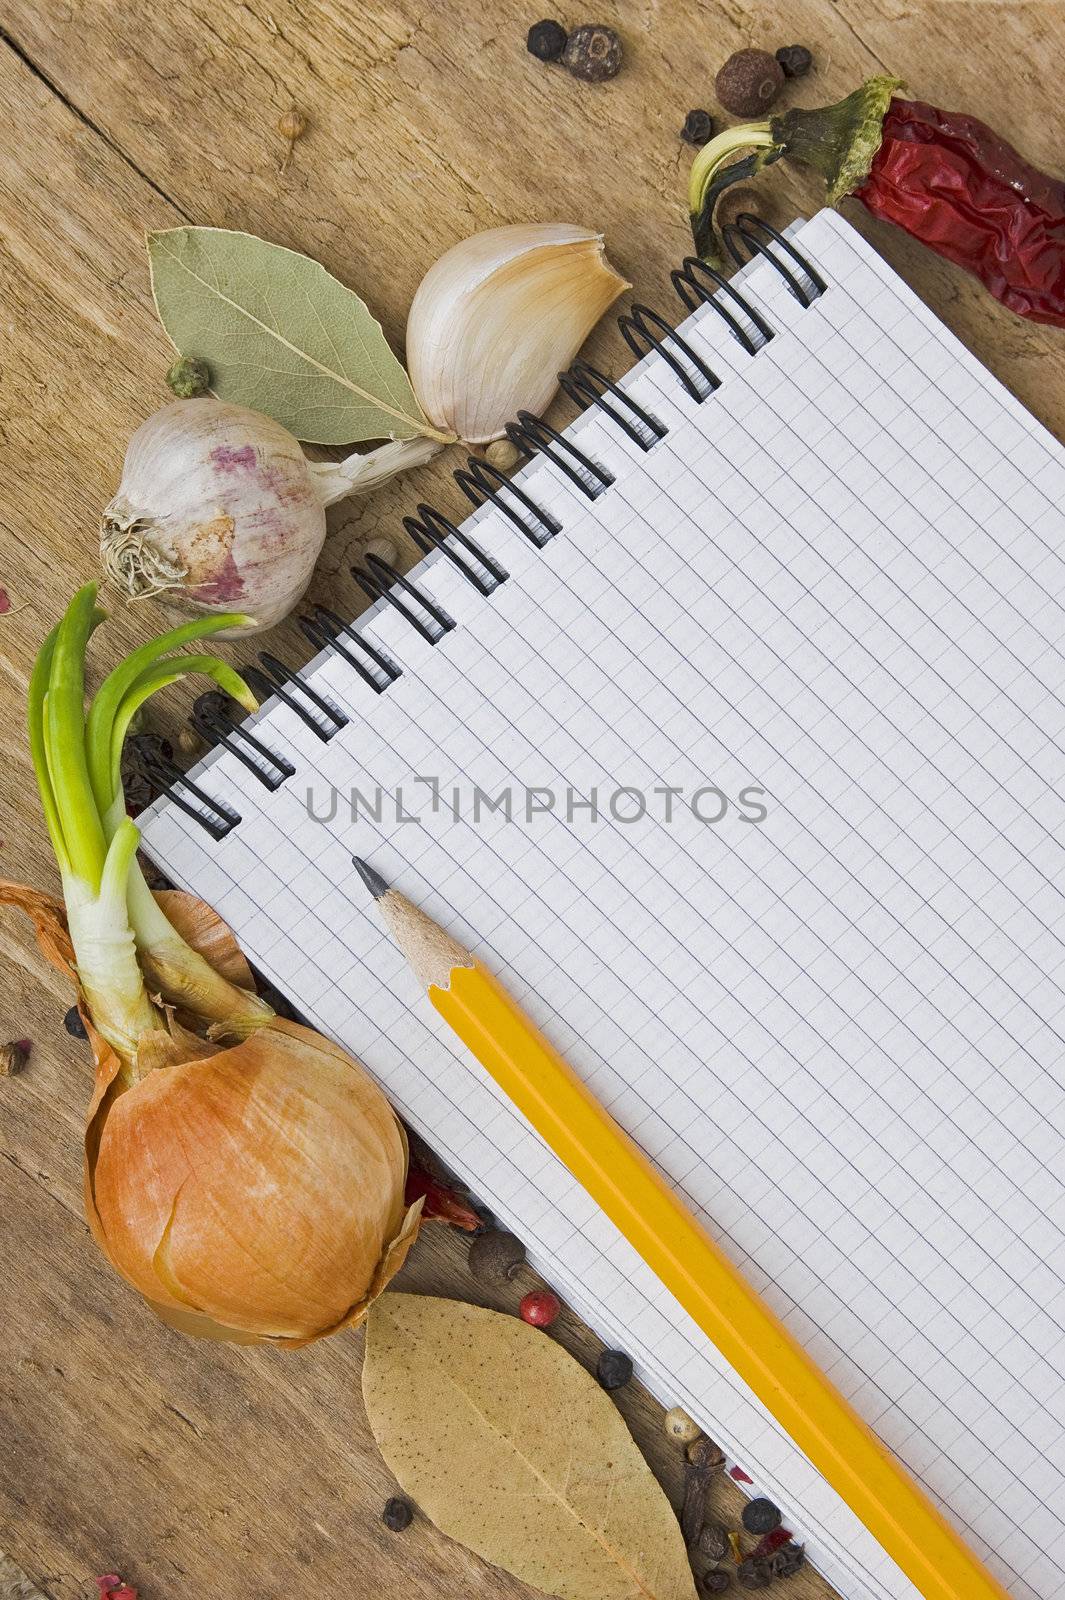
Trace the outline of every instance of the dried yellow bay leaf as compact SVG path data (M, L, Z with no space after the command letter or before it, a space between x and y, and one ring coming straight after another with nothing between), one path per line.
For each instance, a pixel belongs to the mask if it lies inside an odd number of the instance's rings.
M446 1299L388 1293L379 1299L369 1315L363 1389L370 1424L382 1453L401 1486L442 1531L540 1589L568 1600L695 1600L694 1584L677 1520L613 1403L592 1377L551 1338L513 1317Z

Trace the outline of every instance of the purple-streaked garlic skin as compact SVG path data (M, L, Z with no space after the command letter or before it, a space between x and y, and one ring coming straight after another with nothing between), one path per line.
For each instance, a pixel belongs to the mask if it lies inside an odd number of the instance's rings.
M103 517L101 551L107 576L130 597L153 594L184 613L197 614L240 610L255 619L243 632L261 631L276 624L293 608L307 587L327 531L322 494L298 441L282 425L260 413L208 397L173 401L149 417L134 433L127 449L121 487Z

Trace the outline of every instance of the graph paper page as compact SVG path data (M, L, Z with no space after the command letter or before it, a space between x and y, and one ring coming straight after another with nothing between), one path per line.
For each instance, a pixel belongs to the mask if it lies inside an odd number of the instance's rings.
M146 845L171 878L217 906L253 962L317 1025L362 1058L412 1125L529 1246L534 1262L610 1343L630 1351L654 1391L691 1411L773 1499L845 1596L914 1600L911 1585L431 1011L350 867L357 852L484 957L855 1405L928 1489L1017 1600L1050 1600L1065 1588L1065 1119L1064 994L1065 716L1062 450L836 215L824 212L792 234L828 288L805 310L770 264L758 261L738 280L775 335L750 356L706 306L680 332L722 382L697 404L661 356L642 361L623 386L668 432L646 454L594 409L566 435L615 478L594 502L541 457L517 481L563 528L539 551L492 505L465 525L509 576L487 600L443 557L415 574L457 625L431 646L389 605L374 610L364 631L403 671L378 695L335 652L317 659L308 679L349 721L325 744L284 704L267 707L254 731L297 769L274 794L219 750L193 776L243 820L220 842L166 802L144 817Z

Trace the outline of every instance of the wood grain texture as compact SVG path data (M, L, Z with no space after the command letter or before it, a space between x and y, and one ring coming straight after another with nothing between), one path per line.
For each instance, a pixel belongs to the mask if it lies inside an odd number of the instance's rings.
M740 45L809 44L819 70L789 91L795 104L835 99L869 70L896 69L917 95L981 114L1049 168L1061 161L1056 64L1065 34L1058 4L965 4L958 0L625 0L593 8L626 38L627 67L612 85L584 86L526 56L523 36L537 9L513 0L212 0L0 0L0 107L6 136L0 166L0 580L15 608L0 618L0 712L8 739L0 803L0 873L55 887L21 730L29 662L75 584L96 572L96 519L118 482L125 438L162 401L169 350L150 307L143 230L190 221L247 229L312 254L366 297L397 349L415 285L442 250L473 230L512 221L561 219L599 226L636 296L676 320L667 271L688 248L683 195L688 156L675 134L690 106L714 108L711 80L724 57ZM94 1253L81 1215L79 1145L90 1063L60 1023L71 998L9 913L0 922L0 1037L32 1037L35 1052L22 1075L0 1081L3 1327L0 1337L0 1547L53 1600L91 1595L93 1573L118 1569L149 1600L277 1600L304 1592L424 1599L517 1596L530 1592L418 1521L405 1536L387 1533L378 1512L393 1487L369 1436L358 1394L361 1337L346 1335L292 1355L191 1344L160 1326ZM1006 314L964 276L852 207L852 218L971 347L1055 431L1065 428L1065 342ZM447 473L463 459L454 451L366 502L337 507L312 595L354 615L364 602L346 570L366 538L391 537L411 559L398 519L422 497L454 517L465 505ZM419 1241L402 1286L489 1301L468 1278L463 1239L436 1227ZM618 1400L669 1492L678 1496L681 1461L662 1436L659 1410L635 1387ZM765 215L780 224L818 204L813 185L777 167L764 184ZM158 610L115 604L100 664L161 625ZM605 370L623 371L628 356L610 317L588 347ZM277 117L294 104L309 120L284 175ZM288 659L305 659L301 635L290 623L269 640ZM591 1361L596 1343L568 1316L558 1336ZM830 1594L808 1573L786 1587L795 1600ZM514 1308L524 1285L517 1281L496 1304ZM182 697L159 725L174 727ZM722 1485L734 1516L738 1490Z

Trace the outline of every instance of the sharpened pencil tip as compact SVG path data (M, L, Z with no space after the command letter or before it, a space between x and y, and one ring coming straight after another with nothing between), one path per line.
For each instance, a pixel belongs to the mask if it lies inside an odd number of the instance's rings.
M376 900L380 899L389 892L389 886L377 871L365 860L357 856L352 856L353 863L362 880L372 896Z

